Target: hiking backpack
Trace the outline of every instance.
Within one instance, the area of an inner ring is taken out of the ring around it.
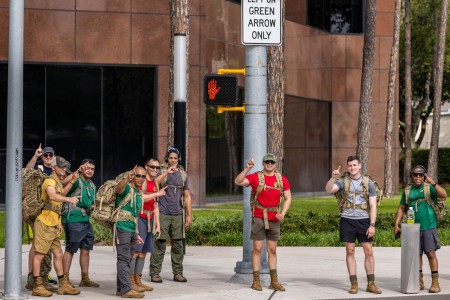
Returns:
[[[70,212],[73,210],[79,210],[82,212],[83,216],[88,215],[90,214],[91,208],[87,209],[80,207],[75,204],[67,202],[63,202],[61,211],[61,215],[67,213],[68,221],[70,218]],[[76,189],[69,195],[68,194],[69,197],[78,196],[82,196],[82,190],[84,187],[81,179],[78,177],[77,181],[78,185]],[[94,195],[96,191],[96,188],[94,184],[90,179],[89,181],[89,188],[94,191]]]
[[[436,203],[431,199],[430,188],[430,184],[426,182],[424,184],[424,195],[425,199],[419,199],[416,201],[420,201],[425,200],[433,209],[435,213],[436,219],[437,220],[441,220],[444,218],[445,214],[445,204],[446,198],[439,198],[438,196]],[[405,196],[406,204],[409,205],[409,196],[411,189],[412,184],[409,184],[405,189]]]
[[[344,179],[344,189],[341,191],[339,191],[334,194],[337,200],[337,205],[341,214],[345,208],[353,208],[353,209],[357,208],[365,210],[369,212],[370,208],[368,196],[369,194],[369,183],[371,180],[374,184],[376,192],[376,200],[377,206],[379,206],[383,197],[383,192],[380,186],[376,181],[372,179],[370,175],[363,175],[362,183],[363,187],[363,193],[359,192],[354,194],[364,194],[364,198],[367,204],[365,205],[357,205],[347,200],[348,195],[350,190],[350,175],[347,171],[339,179]]]
[[[45,179],[50,178],[50,176],[46,175],[39,169],[22,168],[22,221],[28,224],[33,224],[35,220],[41,212],[45,202],[41,200],[41,188],[43,183]]]

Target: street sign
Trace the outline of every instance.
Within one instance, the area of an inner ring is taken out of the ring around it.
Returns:
[[[273,45],[271,46],[281,45],[282,41],[282,23],[281,25],[282,17],[282,0],[242,0],[241,5],[241,22],[242,32],[241,37],[243,45]]]
[[[204,76],[204,103],[210,105],[235,106],[237,105],[238,96],[237,87],[237,77],[234,75],[228,75],[210,74]]]

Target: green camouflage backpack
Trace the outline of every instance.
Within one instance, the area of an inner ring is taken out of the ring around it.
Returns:
[[[430,184],[426,182],[424,184],[424,195],[425,199],[420,199],[417,201],[427,201],[428,203],[433,209],[435,213],[436,218],[438,221],[443,219],[445,215],[445,204],[446,198],[437,198],[436,204],[431,198],[430,191]],[[406,204],[409,205],[409,196],[411,188],[411,184],[405,188],[405,196]]]
[[[370,175],[363,175],[362,183],[363,187],[363,192],[358,192],[354,193],[355,195],[362,194],[367,204],[357,205],[355,203],[348,201],[347,197],[349,193],[350,189],[350,176],[348,172],[345,172],[339,179],[344,179],[344,189],[341,191],[339,191],[334,194],[337,200],[337,203],[340,213],[342,213],[344,209],[349,208],[366,210],[368,213],[370,209],[369,200],[369,182],[373,181],[376,191],[376,199],[377,205],[380,205],[381,201],[383,197],[383,192],[380,186],[376,181],[372,179]]]
[[[22,221],[28,224],[32,225],[39,214],[40,214],[45,203],[46,202],[41,200],[41,187],[45,179],[50,177],[45,174],[39,169],[22,168]]]

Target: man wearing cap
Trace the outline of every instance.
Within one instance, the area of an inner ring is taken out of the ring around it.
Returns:
[[[52,168],[51,164],[55,154],[54,149],[50,147],[41,148],[41,143],[35,151],[35,153],[28,163],[27,162],[26,168],[33,169],[39,169],[49,177],[52,173]],[[50,251],[45,256],[42,262],[40,269],[43,280],[44,285],[49,289],[54,289],[54,287],[48,283],[58,283],[49,277],[49,274],[52,268],[52,256]],[[33,287],[32,269],[34,253],[34,248],[32,247],[29,253],[29,272],[27,280],[26,288],[32,291]],[[37,164],[38,158],[42,159],[42,164]],[[30,234],[31,235],[33,224],[28,224],[31,231]]]
[[[401,231],[399,226],[408,204],[413,207],[415,211],[415,223],[420,223],[420,263],[419,278],[420,290],[424,290],[424,283],[422,269],[423,263],[422,258],[424,252],[428,259],[431,271],[432,283],[429,289],[429,293],[437,293],[441,291],[439,284],[438,261],[436,254],[436,250],[440,249],[439,241],[436,228],[437,224],[434,210],[428,202],[427,194],[436,205],[437,198],[446,198],[447,195],[445,189],[441,187],[438,183],[427,175],[425,167],[420,165],[413,167],[410,176],[413,185],[408,186],[403,192],[397,212],[394,230],[394,235]],[[408,189],[408,196],[405,194]]]
[[[63,195],[63,189],[61,179],[66,175],[66,160],[60,156],[56,156],[52,161],[52,173],[50,177],[44,180],[41,189],[41,198],[45,203],[41,213],[36,219],[34,226],[34,248],[35,254],[33,260],[33,274],[34,284],[32,296],[43,296],[47,297],[52,295],[52,292],[46,289],[40,276],[40,266],[45,254],[51,250],[54,257],[54,266],[58,277],[59,285],[57,292],[60,295],[68,294],[73,295],[79,294],[80,290],[73,288],[70,284],[67,277],[63,273],[62,251],[59,237],[61,233],[61,220],[60,216],[62,203],[67,202],[76,204],[79,197],[67,197]]]
[[[253,214],[250,239],[253,239],[252,265],[253,271],[253,283],[251,288],[258,291],[262,291],[260,280],[260,269],[261,253],[265,239],[266,242],[271,281],[269,288],[278,291],[285,291],[285,288],[278,282],[277,273],[277,256],[276,254],[277,242],[280,238],[280,223],[284,218],[291,204],[291,194],[289,181],[276,170],[277,157],[271,153],[266,153],[263,158],[263,170],[247,175],[250,170],[254,167],[254,162],[253,158],[248,161],[245,168],[235,179],[235,184],[246,187],[251,186],[252,190],[251,203]],[[282,197],[285,200],[281,209]]]
[[[93,250],[94,238],[94,233],[92,225],[90,222],[90,210],[94,203],[96,192],[96,187],[92,180],[95,170],[95,162],[91,159],[84,159],[81,164],[78,170],[67,176],[63,183],[65,183],[64,190],[68,196],[80,196],[78,204],[66,203],[63,204],[62,213],[62,221],[64,228],[66,240],[66,245],[65,252],[63,257],[64,273],[69,279],[69,274],[73,256],[80,248],[80,256],[79,260],[81,269],[81,281],[79,286],[86,287],[99,287],[99,284],[91,280],[89,276],[89,271],[90,251]]]
[[[191,197],[189,189],[189,185],[186,171],[179,166],[180,158],[180,153],[176,148],[172,148],[167,151],[165,159],[166,164],[160,173],[156,178],[156,182],[162,188],[167,187],[163,196],[159,197],[159,201],[158,205],[160,213],[160,235],[155,244],[150,261],[150,274],[152,282],[161,283],[162,279],[159,275],[161,271],[166,249],[166,241],[171,239],[171,258],[172,264],[173,280],[179,282],[188,282],[183,273],[184,247],[184,236],[185,230],[191,223],[192,218]]]

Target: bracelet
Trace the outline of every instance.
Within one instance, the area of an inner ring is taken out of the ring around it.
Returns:
[[[435,182],[435,183],[431,185],[434,187],[439,184]]]
[[[375,227],[375,223],[370,223],[371,228],[372,227]]]

